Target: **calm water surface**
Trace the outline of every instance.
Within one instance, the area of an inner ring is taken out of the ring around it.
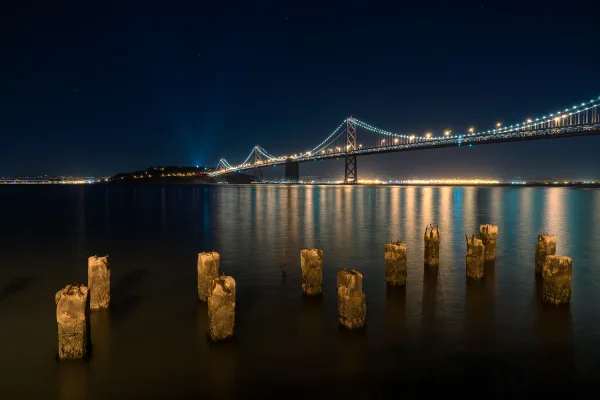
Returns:
[[[90,399],[123,398],[254,397],[259,396],[366,397],[389,390],[409,395],[460,392],[494,397],[493,393],[578,391],[593,386],[600,376],[600,243],[597,228],[600,224],[600,189],[524,188],[228,186],[64,186],[0,186],[0,399],[25,398]],[[91,315],[93,354],[89,362],[56,362],[57,334],[54,293],[75,280],[87,283],[87,256],[109,254],[112,259],[112,310]],[[207,309],[196,297],[196,253],[215,249],[221,254],[221,270],[237,279],[236,340],[213,346],[206,339]],[[540,287],[534,275],[534,247],[540,231],[558,235],[557,253],[573,258],[573,294],[569,307],[544,307],[538,300]],[[335,272],[346,266],[362,271],[367,299],[367,327],[362,331],[348,332],[338,326]],[[496,266],[488,266],[482,282],[465,281],[465,235],[475,233],[482,222],[500,225]],[[314,246],[324,249],[324,293],[321,299],[302,298],[299,250]],[[409,278],[405,289],[389,290],[385,285],[383,243],[398,239],[408,243]],[[422,236],[427,223],[438,223],[441,231],[441,260],[438,274],[424,274]],[[288,264],[287,279],[279,271],[284,254]]]

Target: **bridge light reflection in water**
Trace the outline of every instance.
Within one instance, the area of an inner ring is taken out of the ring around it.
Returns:
[[[31,398],[51,397],[65,370],[55,364],[56,325],[47,295],[85,271],[86,257],[100,250],[115,256],[115,307],[110,312],[110,324],[93,318],[92,332],[96,353],[79,373],[83,393],[103,393],[106,383],[129,377],[118,386],[123,397],[151,397],[165,378],[174,379],[183,393],[229,393],[265,378],[300,384],[310,377],[328,382],[376,376],[387,380],[387,366],[394,365],[390,383],[402,372],[421,382],[435,376],[436,383],[455,377],[462,360],[501,360],[492,367],[500,379],[530,382],[540,379],[547,383],[548,359],[552,360],[552,371],[568,378],[585,368],[591,379],[600,379],[598,342],[600,303],[600,245],[593,230],[600,220],[600,190],[517,187],[343,187],[288,185],[217,185],[204,187],[58,186],[0,188],[12,194],[0,197],[0,207],[14,211],[3,216],[6,226],[19,228],[0,231],[3,263],[20,267],[2,269],[4,283],[28,276],[33,283],[15,292],[1,291],[3,323],[12,328],[0,330],[0,341],[13,344],[0,351],[0,365],[11,365],[0,377],[0,388]],[[221,269],[238,281],[236,342],[225,346],[209,346],[205,339],[206,308],[195,301],[194,254],[204,249],[218,250],[222,256]],[[560,315],[536,302],[533,250],[538,232],[558,234],[558,251],[573,257],[573,293],[570,306]],[[343,267],[356,267],[363,273],[368,305],[367,330],[350,335],[338,330],[335,273]],[[478,231],[479,224],[491,222],[500,226],[495,273],[486,275],[484,288],[466,284],[464,265],[464,234]],[[314,245],[324,250],[324,295],[320,303],[307,303],[300,296],[299,250]],[[383,243],[400,238],[408,244],[408,285],[398,293],[385,286]],[[439,274],[434,281],[423,275],[423,225],[434,222],[442,229]],[[348,343],[363,359],[350,369],[338,364]],[[215,372],[211,363],[225,350],[232,365]],[[284,249],[289,264],[286,281],[282,280],[279,264]],[[39,253],[29,251],[34,240],[46,257],[43,267],[39,263]],[[40,230],[39,219],[53,222],[51,231]],[[141,275],[145,278],[133,282],[127,277]],[[74,205],[86,205],[83,215]],[[167,342],[170,346],[162,351],[159,344]]]

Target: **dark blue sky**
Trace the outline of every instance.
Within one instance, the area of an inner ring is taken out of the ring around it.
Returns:
[[[282,7],[283,2],[258,2],[252,7],[221,3],[221,8],[196,1],[192,7],[178,7],[174,2],[113,4],[101,1],[69,6],[50,2],[7,1],[0,6],[0,42],[3,48],[0,65],[0,175],[44,173],[53,174],[107,174],[165,164],[215,164],[222,155],[232,162],[241,161],[256,143],[275,155],[305,150],[317,144],[350,114],[376,126],[397,132],[460,131],[471,125],[488,130],[497,120],[514,123],[600,96],[600,7],[592,2],[418,2],[419,5],[375,8],[351,1],[327,8]],[[599,136],[429,151],[359,158],[361,175],[411,177],[462,176],[600,178]],[[317,166],[302,165],[301,170],[336,177],[343,174],[343,167],[334,162]]]

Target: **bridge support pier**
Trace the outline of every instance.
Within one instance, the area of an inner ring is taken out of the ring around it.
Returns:
[[[357,158],[356,154],[351,153],[357,149],[356,126],[356,122],[351,116],[346,123],[346,142],[345,167],[344,184],[358,184],[357,162]]]
[[[289,161],[291,162],[286,162],[285,167],[285,181],[286,181],[290,183],[297,183],[300,181],[299,176],[299,163],[297,162],[293,162]]]
[[[255,175],[258,180],[258,182],[263,182],[263,167],[260,167],[255,169]]]
[[[345,159],[345,169],[344,184],[358,184],[357,163],[357,156],[355,155],[346,154]]]

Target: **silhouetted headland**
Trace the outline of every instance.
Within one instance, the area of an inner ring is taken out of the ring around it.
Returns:
[[[250,175],[235,172],[215,178],[209,175],[215,168],[202,166],[162,166],[160,167],[151,167],[145,170],[141,170],[130,172],[119,173],[101,183],[120,184],[126,183],[129,184],[210,184],[220,183],[243,184],[248,184],[256,181],[256,178]]]

